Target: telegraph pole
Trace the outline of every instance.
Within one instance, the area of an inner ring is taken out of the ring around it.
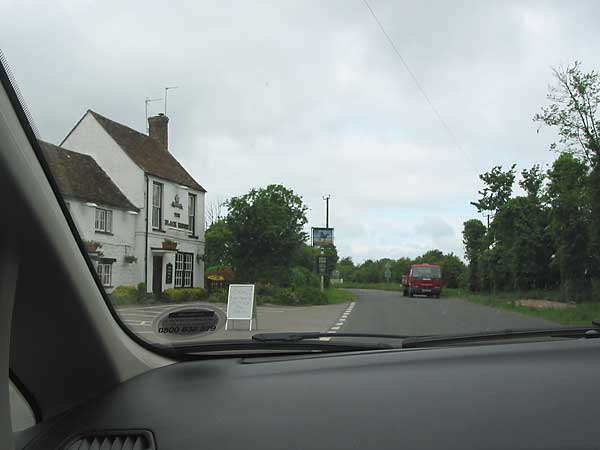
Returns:
[[[329,228],[329,201],[331,197],[330,193],[329,195],[323,197],[323,199],[326,203],[326,228]]]

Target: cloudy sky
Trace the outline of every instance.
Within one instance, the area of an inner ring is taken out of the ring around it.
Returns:
[[[310,226],[324,226],[325,207],[321,196],[331,194],[331,220],[340,254],[361,261],[367,258],[415,256],[432,247],[463,256],[461,240],[462,221],[479,216],[469,202],[477,198],[478,174],[497,164],[518,163],[519,170],[535,163],[548,164],[555,156],[547,149],[555,134],[530,120],[544,102],[548,84],[552,82],[551,67],[582,59],[585,69],[600,68],[598,17],[599,2],[533,2],[517,1],[423,2],[368,0],[371,6],[452,133],[442,125],[378,27],[362,0],[324,1],[225,1],[155,2],[113,1],[41,2],[1,0],[0,44],[43,138],[58,144],[88,108],[145,132],[144,98],[163,96],[163,86],[180,86],[169,94],[170,150],[208,191],[208,205],[271,183],[283,183],[302,195],[310,210]],[[151,104],[150,114],[162,112],[163,104]]]

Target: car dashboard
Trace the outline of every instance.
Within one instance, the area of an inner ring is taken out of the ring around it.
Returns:
[[[150,435],[149,448],[164,450],[209,449],[213,450],[246,449],[274,450],[291,449],[447,449],[598,449],[600,444],[598,437],[600,361],[600,338],[544,342],[407,350],[392,350],[320,355],[234,358],[181,362],[145,373],[60,416],[23,432],[17,437],[18,448],[32,450],[73,448],[73,442],[82,437],[141,430]]]

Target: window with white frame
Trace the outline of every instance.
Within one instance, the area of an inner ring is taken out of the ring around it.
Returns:
[[[105,286],[111,286],[112,280],[112,264],[108,263],[98,263],[97,270],[100,279],[104,287]]]
[[[175,267],[175,287],[192,287],[193,283],[193,253],[183,253],[179,252],[176,254]]]
[[[182,253],[177,253],[176,255],[175,268],[175,287],[182,287],[183,285],[183,274],[184,254]]]
[[[100,208],[96,208],[95,213],[95,230],[101,232],[112,233],[112,211],[110,210]]]
[[[153,182],[152,208],[152,228],[162,229],[161,225],[163,213],[162,209],[163,207],[163,185],[157,182]]]
[[[192,287],[193,271],[193,254],[189,253],[187,253],[183,256],[185,256],[184,263],[184,287]]]
[[[196,205],[196,195],[189,192],[188,197],[188,214],[189,232],[191,235],[195,235],[195,227]]]

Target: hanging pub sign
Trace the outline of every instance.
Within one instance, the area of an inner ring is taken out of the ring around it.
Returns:
[[[322,247],[333,246],[334,242],[333,235],[333,228],[322,228],[312,227],[312,247]]]

